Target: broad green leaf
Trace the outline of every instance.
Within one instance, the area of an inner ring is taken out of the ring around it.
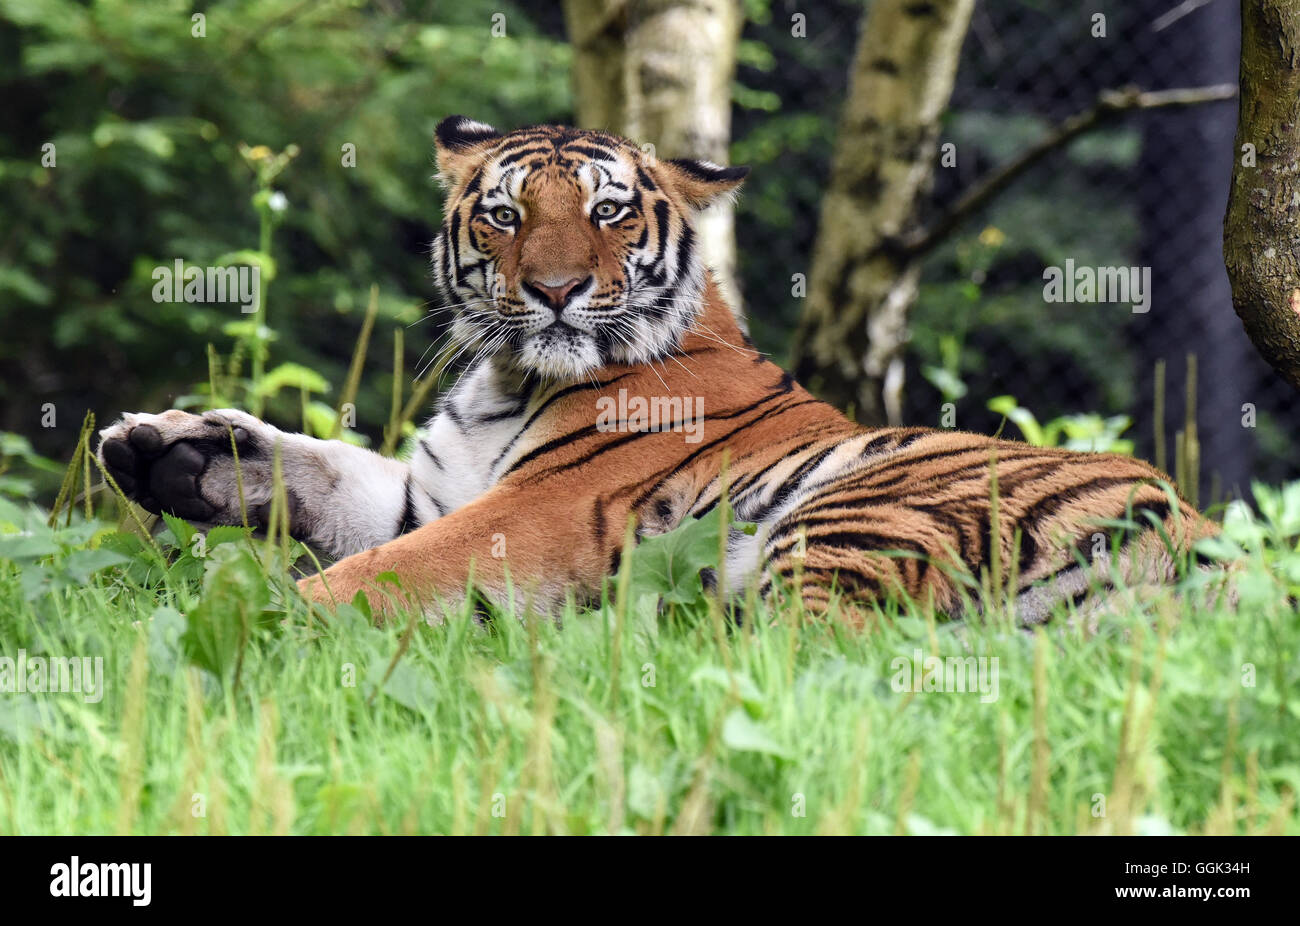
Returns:
[[[762,726],[753,720],[745,710],[738,708],[728,714],[724,722],[722,733],[722,741],[728,748],[738,751],[756,752],[791,759],[791,753],[775,741]]]
[[[190,548],[191,541],[196,533],[196,529],[183,519],[163,511],[162,516],[178,548],[185,551]]]
[[[277,395],[283,389],[305,390],[310,393],[324,393],[330,390],[330,385],[319,373],[305,366],[295,363],[283,363],[265,374],[256,388],[257,393],[267,398]]]
[[[0,559],[23,560],[31,560],[57,552],[60,548],[51,531],[40,528],[22,533],[0,535]]]
[[[73,580],[83,584],[89,581],[91,575],[108,567],[128,563],[129,558],[111,550],[101,548],[74,551],[65,558],[61,565],[64,572]]]
[[[182,641],[187,628],[187,619],[172,607],[163,605],[156,608],[147,623],[148,641],[148,658],[151,672],[161,675],[170,675],[185,656]]]
[[[381,689],[383,694],[400,704],[414,711],[422,711],[432,706],[436,699],[438,691],[432,679],[409,662],[404,660],[398,662]],[[389,665],[388,660],[379,660],[371,665],[368,675],[368,686],[371,691],[378,685]]]
[[[690,677],[691,683],[707,682],[727,691],[731,689],[733,678],[739,696],[745,705],[753,713],[762,709],[764,699],[761,691],[749,676],[735,672],[729,674],[724,668],[717,666],[705,666],[696,670]]]
[[[704,592],[700,572],[706,568],[716,568],[718,560],[721,511],[716,508],[703,517],[689,519],[670,532],[644,539],[633,552],[630,597],[635,602],[643,595],[654,595],[669,603],[687,605],[702,600]]]
[[[209,551],[222,544],[237,542],[249,536],[252,531],[241,526],[222,525],[211,528],[206,535],[206,546]]]
[[[239,652],[249,638],[261,625],[262,612],[270,604],[270,590],[260,565],[250,551],[233,545],[224,545],[210,552],[206,560],[200,604],[187,614],[187,630],[182,639],[185,652],[194,663],[222,678],[233,670]]]

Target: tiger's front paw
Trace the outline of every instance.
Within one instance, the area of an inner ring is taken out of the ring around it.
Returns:
[[[99,459],[126,495],[153,513],[165,512],[193,521],[214,524],[242,524],[244,519],[239,496],[242,481],[244,509],[251,525],[266,526],[273,491],[271,455],[279,430],[245,413],[232,410],[211,411],[199,416],[175,409],[160,414],[127,414],[118,422],[100,432]],[[296,500],[290,492],[291,521]],[[231,436],[238,454],[238,475]]]

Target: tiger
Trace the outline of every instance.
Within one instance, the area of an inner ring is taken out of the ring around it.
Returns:
[[[297,583],[307,601],[331,606],[365,595],[379,620],[408,604],[433,621],[477,596],[502,607],[522,593],[537,612],[556,613],[569,601],[598,602],[633,545],[723,507],[730,515],[716,592],[732,601],[754,592],[768,602],[787,596],[810,614],[863,627],[890,598],[924,602],[937,614],[958,619],[973,612],[970,577],[997,577],[1021,624],[1046,621],[1059,602],[1086,598],[1102,584],[1170,581],[1179,558],[1214,529],[1154,466],[1130,456],[1051,448],[949,429],[863,426],[817,398],[753,345],[701,258],[700,213],[734,196],[749,169],[656,155],[608,132],[542,124],[505,132],[463,116],[450,116],[435,127],[437,177],[447,197],[430,258],[453,346],[468,358],[401,460],[344,442],[289,433],[237,409],[127,414],[100,433],[98,457],[121,491],[150,512],[167,512],[200,525],[269,523],[277,464],[282,472],[290,534],[333,562]],[[1117,558],[1099,579],[1089,561],[1113,538]],[[405,599],[390,594],[389,573],[396,576]]]

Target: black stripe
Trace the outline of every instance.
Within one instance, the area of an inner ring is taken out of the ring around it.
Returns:
[[[489,423],[493,423],[518,417],[525,411],[528,397],[523,397],[516,402],[513,406],[503,411],[495,412],[490,414],[475,416],[474,421],[480,424]]]
[[[645,171],[639,163],[636,167],[638,179],[642,186],[651,191],[657,191],[658,187],[653,180]]]
[[[757,521],[762,521],[774,511],[786,503],[800,486],[804,478],[841,445],[833,444],[812,457],[803,461],[776,489],[770,501],[746,515]]]
[[[663,259],[666,248],[669,229],[669,207],[667,199],[661,199],[656,202],[653,210],[657,221],[657,241],[655,251],[655,264],[659,264]],[[658,286],[663,284],[663,270],[661,266],[657,272]]]
[[[514,472],[527,463],[560,447],[599,433],[595,425],[590,425],[557,437],[530,451],[515,461],[503,476]],[[551,475],[581,466],[598,456],[632,441],[670,429],[661,428],[655,431],[636,431],[610,441],[577,460],[553,466],[546,471],[545,475]],[[725,420],[745,414],[778,397],[779,393],[775,393],[737,410],[707,416],[707,420]],[[693,459],[702,450],[711,447],[747,426],[751,422],[746,422],[731,431],[724,437],[704,445],[687,459]],[[645,494],[633,507],[637,507],[657,491],[657,488]],[[773,413],[780,413],[780,408]]]
[[[772,463],[743,478],[730,487],[730,492],[733,498],[738,502],[745,493],[758,482],[764,478],[774,469],[789,461],[794,456],[821,442],[817,440],[811,440],[801,444],[781,455]],[[760,490],[766,486],[759,486]]]
[[[412,476],[409,471],[406,477],[404,490],[405,500],[402,514],[398,522],[395,536],[401,536],[417,526],[415,522],[414,498],[412,492]]]
[[[707,451],[728,441],[733,435],[750,426],[752,420],[738,425],[730,431],[698,448],[670,470],[666,471],[649,489],[645,490],[633,505],[634,510],[655,494],[667,482],[684,470]],[[813,404],[818,400],[792,401],[764,414],[771,416],[778,416],[802,405]],[[726,416],[709,416],[710,420]]]
[[[689,225],[683,224],[682,234],[679,242],[675,273],[675,280],[681,281],[686,275],[686,269],[693,255],[694,246],[693,233]]]
[[[418,442],[421,448],[436,468],[443,471],[443,465],[439,458],[430,448],[426,440],[422,439]]]
[[[865,445],[861,454],[864,458],[875,454],[879,451],[886,445],[890,443],[891,439],[889,435],[875,437]]]
[[[590,144],[579,144],[569,143],[564,146],[563,153],[567,155],[573,153],[584,155],[593,159],[602,160],[619,161],[619,154],[616,150]]]
[[[1044,498],[1029,507],[1019,520],[1020,525],[1032,525],[1045,518],[1049,518],[1061,508],[1080,499],[1085,495],[1120,485],[1130,485],[1137,486],[1137,480],[1130,477],[1107,477],[1103,476],[1074,485],[1063,491]]]
[[[460,252],[459,233],[461,225],[461,218],[459,210],[453,210],[451,217],[450,230],[448,236],[448,248],[450,252],[449,267],[451,271],[451,278],[454,285],[460,285],[459,266]]]
[[[929,429],[919,428],[901,438],[896,445],[895,449],[900,450],[905,448],[925,437],[937,433]]]
[[[455,407],[453,398],[449,396],[446,402],[440,410],[446,414],[458,431],[465,433],[467,431],[463,417]]]
[[[475,171],[462,194],[461,199],[456,203],[457,207],[465,198],[477,193],[480,189],[486,164],[481,164]]]
[[[834,530],[824,533],[815,533],[806,530],[806,541],[809,547],[814,545],[849,551],[873,552],[894,551],[906,551],[928,556],[929,552],[923,545],[915,541],[895,536],[889,536],[868,531],[842,530]],[[775,546],[772,541],[776,539],[775,533],[769,540],[767,546],[773,553],[784,552],[783,548]],[[792,522],[789,528],[782,531],[782,537],[805,523],[801,520]],[[797,534],[793,539],[797,542]]]
[[[632,371],[616,376],[610,380],[600,381],[595,383],[585,382],[566,387],[557,391],[543,401],[527,418],[516,435],[497,456],[492,463],[492,470],[497,467],[515,445],[520,437],[524,435],[541,415],[553,404],[560,399],[577,392],[604,389],[631,375]],[[517,463],[511,466],[511,472],[516,467]]]
[[[546,155],[552,150],[548,147],[535,145],[532,147],[522,147],[510,153],[497,158],[495,162],[497,166],[506,166],[517,162],[528,156],[535,154]]]

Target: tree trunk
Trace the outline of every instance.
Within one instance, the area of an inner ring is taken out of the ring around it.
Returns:
[[[813,257],[806,304],[793,349],[796,376],[813,391],[839,407],[855,406],[857,421],[875,425],[900,422],[903,373],[902,348],[906,339],[907,315],[916,298],[919,265],[896,245],[914,223],[918,199],[928,186],[938,153],[939,120],[948,104],[975,0],[875,0],[865,16],[834,154],[829,188],[825,197]]]
[[[640,143],[652,145],[654,155],[663,158],[698,158],[726,165],[730,140],[731,85],[742,19],[738,0],[565,0],[565,16],[574,51],[573,71],[577,119],[583,127],[605,129]],[[735,313],[740,316],[740,294],[737,286],[733,207],[727,202],[712,208],[697,221],[703,258],[714,269]]]
[[[1141,116],[1142,147],[1132,194],[1142,235],[1137,264],[1151,268],[1148,312],[1130,315],[1127,338],[1134,362],[1133,426],[1128,435],[1137,440],[1137,456],[1155,462],[1158,430],[1163,447],[1176,448],[1176,432],[1185,427],[1189,353],[1197,355],[1197,429],[1201,473],[1198,487],[1186,486],[1186,493],[1212,505],[1226,493],[1248,497],[1258,446],[1258,430],[1242,428],[1242,405],[1250,401],[1265,410],[1269,397],[1258,390],[1261,374],[1271,377],[1235,317],[1227,313],[1232,291],[1223,264],[1223,219],[1229,192],[1236,108],[1231,102],[1150,111]],[[1123,80],[1144,87],[1235,85],[1239,84],[1240,18],[1233,2],[1214,2],[1156,32],[1146,26],[1178,7],[1165,0],[1142,0],[1130,14],[1133,61],[1123,72]],[[1155,421],[1156,363],[1164,360],[1164,421]],[[1171,454],[1164,462],[1170,474],[1177,470]]]
[[[1224,230],[1224,255],[1233,293],[1233,305],[1257,351],[1286,381],[1300,390],[1300,0],[1242,0],[1241,102],[1236,142],[1236,159]]]

